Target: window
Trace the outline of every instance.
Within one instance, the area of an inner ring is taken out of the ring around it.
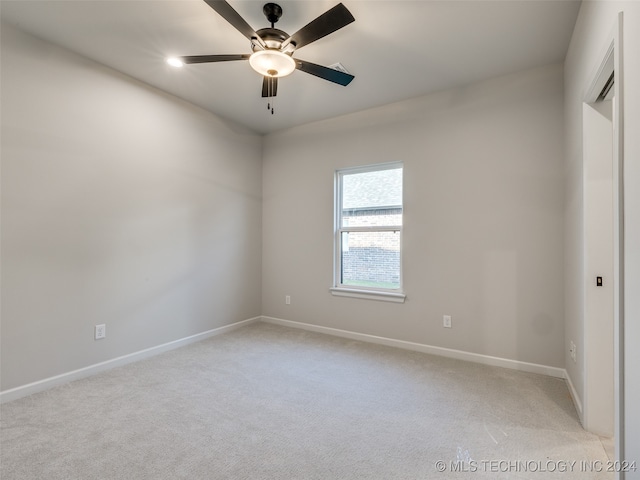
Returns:
[[[403,211],[402,192],[403,165],[399,163],[386,164],[340,170],[336,171],[335,204],[335,235],[334,246],[335,258],[333,294],[402,302],[405,298],[402,291],[401,250],[402,216]]]

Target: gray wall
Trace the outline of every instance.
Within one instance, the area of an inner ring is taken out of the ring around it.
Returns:
[[[1,309],[2,391],[259,315],[261,307],[261,138],[200,109],[137,82],[125,76],[2,25],[2,239],[2,305]],[[107,339],[93,340],[94,324],[106,323]]]
[[[624,12],[623,27],[623,72],[621,78],[624,84],[624,240],[625,246],[624,279],[625,343],[624,347],[625,367],[624,379],[625,427],[624,437],[627,461],[640,461],[640,384],[640,351],[635,343],[640,336],[640,240],[640,122],[640,11],[640,3],[634,1],[583,2],[565,63],[566,117],[566,166],[567,170],[566,207],[566,288],[567,294],[566,337],[581,339],[584,334],[584,314],[579,287],[582,283],[583,270],[582,259],[583,238],[582,217],[582,101],[607,46],[618,12]],[[568,372],[580,395],[583,391],[585,374],[583,363],[574,364],[567,356],[566,365]],[[626,479],[640,479],[640,470],[626,475]]]
[[[563,274],[563,66],[553,65],[521,73],[269,135],[264,140],[263,167],[263,315],[557,367],[564,367]],[[333,241],[333,175],[336,168],[394,161],[404,161],[404,285],[408,300],[403,304],[331,296]],[[442,328],[442,314],[453,315],[453,329]],[[285,295],[291,295],[291,305],[285,305]]]

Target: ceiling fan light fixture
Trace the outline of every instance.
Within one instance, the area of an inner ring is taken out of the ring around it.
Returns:
[[[278,50],[272,49],[266,49],[254,52],[249,59],[249,62],[252,68],[258,73],[264,76],[275,77],[283,77],[289,75],[295,70],[296,66],[295,60],[290,56]]]

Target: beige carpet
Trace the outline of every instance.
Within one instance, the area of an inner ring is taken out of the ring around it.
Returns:
[[[446,478],[573,479],[614,478],[594,471],[607,459],[599,438],[582,430],[563,380],[358,342],[305,331],[259,323],[190,346],[3,405],[1,411],[1,453],[0,476],[3,480],[26,479],[155,479],[437,479]]]

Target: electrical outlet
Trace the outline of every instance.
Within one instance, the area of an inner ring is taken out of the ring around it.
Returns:
[[[95,325],[95,337],[94,335],[95,340],[97,340],[102,339],[106,337],[106,326],[105,324],[101,324],[99,325]]]
[[[291,303],[291,297],[288,295],[286,295],[285,298],[285,303],[286,305],[290,305]]]
[[[451,316],[449,315],[444,315],[443,318],[443,327],[446,328],[452,328]]]

